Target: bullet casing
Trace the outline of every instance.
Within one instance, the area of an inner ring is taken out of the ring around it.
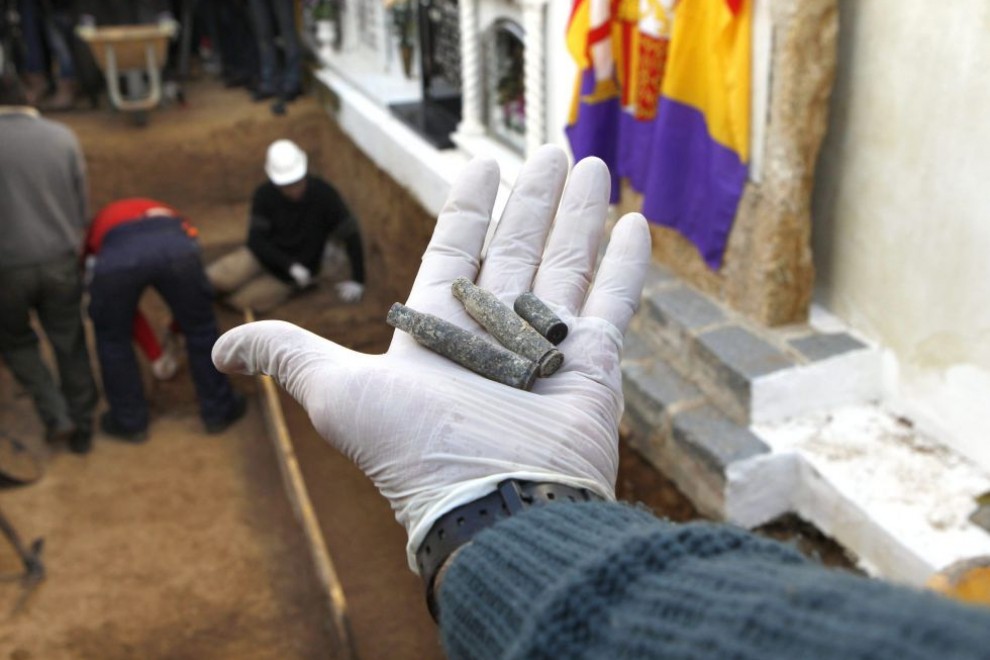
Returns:
[[[475,285],[466,278],[456,278],[452,284],[452,292],[464,305],[466,311],[498,341],[508,349],[538,364],[540,377],[546,377],[557,371],[563,362],[563,354],[519,315],[501,301],[492,293]]]
[[[387,322],[391,326],[408,333],[420,344],[484,377],[519,389],[528,390],[533,386],[539,368],[536,363],[436,316],[416,311],[400,303],[394,303],[388,313]]]
[[[547,338],[553,345],[559,345],[566,337],[568,333],[568,327],[553,311],[549,306],[531,292],[519,295],[514,302],[513,308],[516,313],[524,319],[543,336]]]

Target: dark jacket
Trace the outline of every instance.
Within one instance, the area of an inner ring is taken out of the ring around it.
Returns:
[[[272,275],[290,284],[294,281],[288,271],[293,263],[303,264],[314,276],[320,271],[325,245],[328,239],[339,240],[345,244],[352,270],[352,279],[363,284],[365,280],[361,236],[356,223],[349,210],[337,192],[329,183],[315,176],[308,176],[306,190],[302,199],[297,202],[289,199],[271,182],[265,182],[256,189],[252,201],[250,226],[247,245],[258,260]]]

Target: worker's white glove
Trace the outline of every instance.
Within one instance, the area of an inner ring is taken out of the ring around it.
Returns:
[[[178,336],[169,329],[166,329],[162,342],[162,353],[159,357],[151,363],[151,370],[154,377],[158,380],[168,380],[174,377],[177,372],[179,365],[180,344]]]
[[[355,281],[350,280],[337,283],[335,287],[337,294],[344,302],[351,303],[355,303],[361,300],[364,292],[364,285]]]
[[[406,553],[415,572],[414,552],[434,521],[446,511],[496,490],[496,483],[508,478],[556,482],[588,489],[613,499],[617,467],[617,428],[623,405],[619,360],[623,332],[637,307],[650,254],[650,232],[641,214],[628,214],[616,224],[598,272],[594,272],[608,207],[610,175],[601,160],[587,159],[576,165],[565,190],[568,163],[559,147],[542,147],[522,170],[483,261],[481,255],[500,178],[493,160],[473,160],[453,187],[406,303],[415,310],[439,316],[479,334],[483,333],[451,292],[451,282],[461,275],[496,293],[507,304],[529,289],[552,306],[569,326],[569,334],[559,347],[566,356],[561,369],[551,377],[537,380],[531,392],[515,389],[481,377],[417,344],[411,336],[397,330],[387,354],[359,354],[290,324],[277,321],[251,323],[226,332],[214,346],[213,361],[222,372],[272,375],[307,411],[317,431],[372,478],[410,534]]]
[[[178,361],[175,355],[169,352],[165,352],[157,359],[151,363],[151,371],[155,379],[162,381],[171,379],[176,373],[178,369]]]
[[[289,275],[293,278],[300,289],[306,288],[312,281],[312,277],[310,271],[304,266],[298,263],[293,263],[289,269]]]

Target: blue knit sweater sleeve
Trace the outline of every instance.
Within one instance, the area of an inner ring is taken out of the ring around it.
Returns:
[[[879,659],[990,658],[990,610],[964,606],[935,595],[821,567],[788,546],[727,525],[707,523],[676,524],[664,522],[643,510],[615,503],[579,503],[540,507],[510,518],[483,532],[459,553],[444,577],[440,597],[440,626],[445,648],[450,658],[638,658],[734,658],[764,660],[779,658],[875,658]]]

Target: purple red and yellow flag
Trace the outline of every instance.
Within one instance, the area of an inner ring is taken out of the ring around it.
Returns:
[[[567,47],[579,67],[568,125],[566,131],[575,157],[597,156],[608,164],[613,177],[612,202],[617,201],[619,191],[618,178],[628,178],[638,188],[647,170],[669,42],[671,25],[668,8],[674,0],[575,0],[568,26]]]
[[[644,196],[643,213],[650,221],[673,227],[692,241],[710,267],[718,270],[747,176],[749,152],[750,30],[752,0],[679,0],[674,7],[671,0],[575,0],[568,29],[568,47],[580,70],[567,133],[576,159],[594,154],[606,161],[613,173],[613,202],[617,196],[619,178],[625,178]]]

